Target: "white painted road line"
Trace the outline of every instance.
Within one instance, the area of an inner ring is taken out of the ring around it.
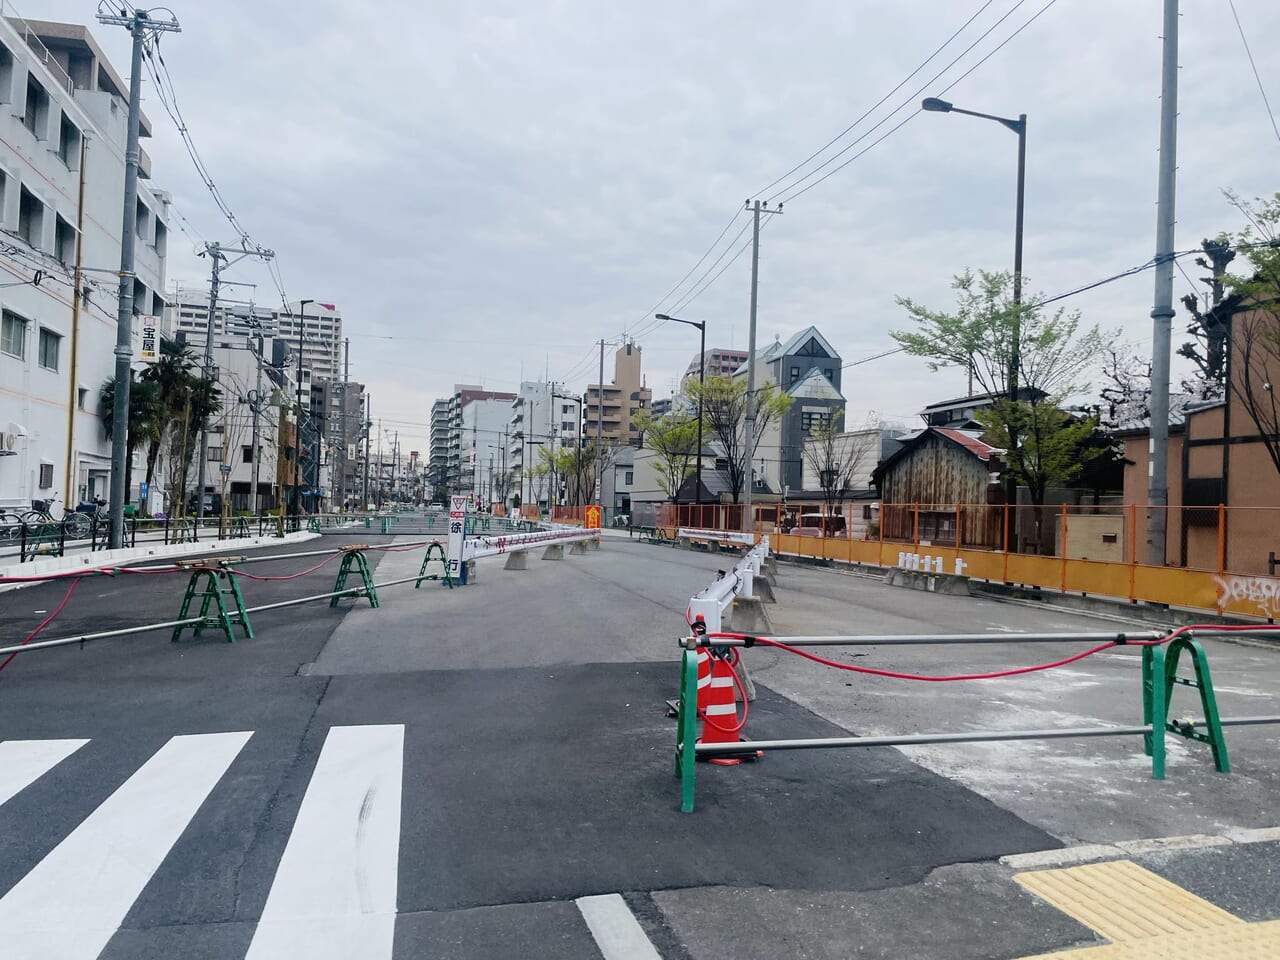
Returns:
[[[0,742],[0,804],[4,803],[89,741],[81,739],[14,741]]]
[[[397,901],[404,725],[371,725],[330,728],[275,876],[246,960],[388,960],[392,957]]]
[[[581,897],[575,901],[605,960],[662,960],[620,894]]]
[[[92,960],[101,953],[137,898],[223,774],[249,739],[251,732],[174,736],[0,900],[0,951],[6,960]]]

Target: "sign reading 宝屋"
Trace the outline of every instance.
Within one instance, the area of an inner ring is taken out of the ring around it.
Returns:
[[[601,509],[597,506],[588,506],[585,512],[585,527],[588,529],[599,529],[601,524]]]
[[[447,563],[450,577],[456,580],[460,579],[462,568],[461,560],[466,521],[467,496],[450,496],[450,506],[448,522]]]
[[[139,316],[141,336],[138,358],[139,362],[152,364],[157,362],[159,358],[159,317],[153,316]]]

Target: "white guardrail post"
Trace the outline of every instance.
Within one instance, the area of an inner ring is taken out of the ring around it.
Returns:
[[[730,572],[692,597],[689,604],[689,618],[695,622],[700,615],[705,622],[708,633],[718,633],[723,631],[723,616],[732,606],[735,597],[754,598],[754,577],[761,572],[769,550],[767,538],[762,538],[761,542],[746,553]],[[682,534],[699,532],[680,530]],[[739,536],[750,537],[750,533]]]

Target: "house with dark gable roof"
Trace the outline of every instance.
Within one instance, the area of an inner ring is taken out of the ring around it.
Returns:
[[[754,458],[755,491],[801,490],[803,481],[803,446],[810,429],[819,423],[834,419],[838,429],[843,429],[845,400],[841,390],[841,356],[815,326],[808,326],[785,341],[776,340],[757,355],[757,383],[771,381],[782,392],[792,397],[793,403],[786,414],[765,429]],[[745,365],[737,370],[734,377],[746,377]]]

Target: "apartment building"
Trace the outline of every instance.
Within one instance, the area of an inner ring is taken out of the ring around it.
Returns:
[[[616,351],[614,359],[614,377],[611,384],[590,384],[584,396],[582,419],[584,441],[591,442],[599,435],[606,444],[623,444],[638,445],[640,438],[630,419],[634,413],[648,407],[652,400],[652,391],[644,385],[641,360],[641,347],[633,342],[627,342]]]
[[[746,363],[749,354],[746,350],[719,347],[708,350],[703,355],[695,354],[691,360],[680,382],[681,390],[685,388],[690,381],[697,382],[701,368],[706,379],[715,376],[731,376]],[[700,367],[705,356],[705,367]]]
[[[252,306],[238,299],[220,296],[214,315],[214,336],[237,334],[248,337],[249,330],[240,318],[251,312],[276,339],[289,343],[295,349],[299,344],[299,329],[302,333],[301,348],[304,368],[311,369],[316,380],[341,381],[343,372],[343,318],[336,305],[314,301],[296,301],[284,306],[265,308],[260,305]],[[183,288],[172,292],[174,331],[187,331],[202,342],[208,326],[209,306],[208,290]]]
[[[489,391],[479,386],[458,384],[449,400],[448,465],[447,483],[451,493],[471,495],[487,499],[493,487],[491,471],[504,469],[512,402],[517,398],[513,392]]]
[[[434,401],[431,408],[429,428],[429,443],[427,468],[428,480],[432,488],[432,498],[437,502],[443,502],[449,493],[450,405],[452,401],[448,398],[441,398]]]
[[[111,460],[98,402],[103,384],[113,376],[118,304],[118,270],[127,130],[127,87],[85,26],[0,17],[0,201],[0,402],[0,504],[13,505],[56,496],[65,503],[108,494]],[[150,184],[151,160],[140,150],[133,334],[136,357],[141,345],[141,316],[159,316],[163,311],[170,197]],[[145,468],[137,455],[129,499],[136,499]],[[144,114],[139,125],[142,138],[151,136],[151,122]],[[75,297],[77,267],[83,296]]]
[[[554,454],[565,448],[577,447],[581,441],[581,398],[566,392],[560,384],[543,382],[522,382],[512,404],[508,432],[508,451],[507,462],[511,477],[509,503],[514,505],[514,495],[519,494],[521,503],[541,501],[546,495],[550,485],[537,486],[530,471],[541,461],[539,450]]]

